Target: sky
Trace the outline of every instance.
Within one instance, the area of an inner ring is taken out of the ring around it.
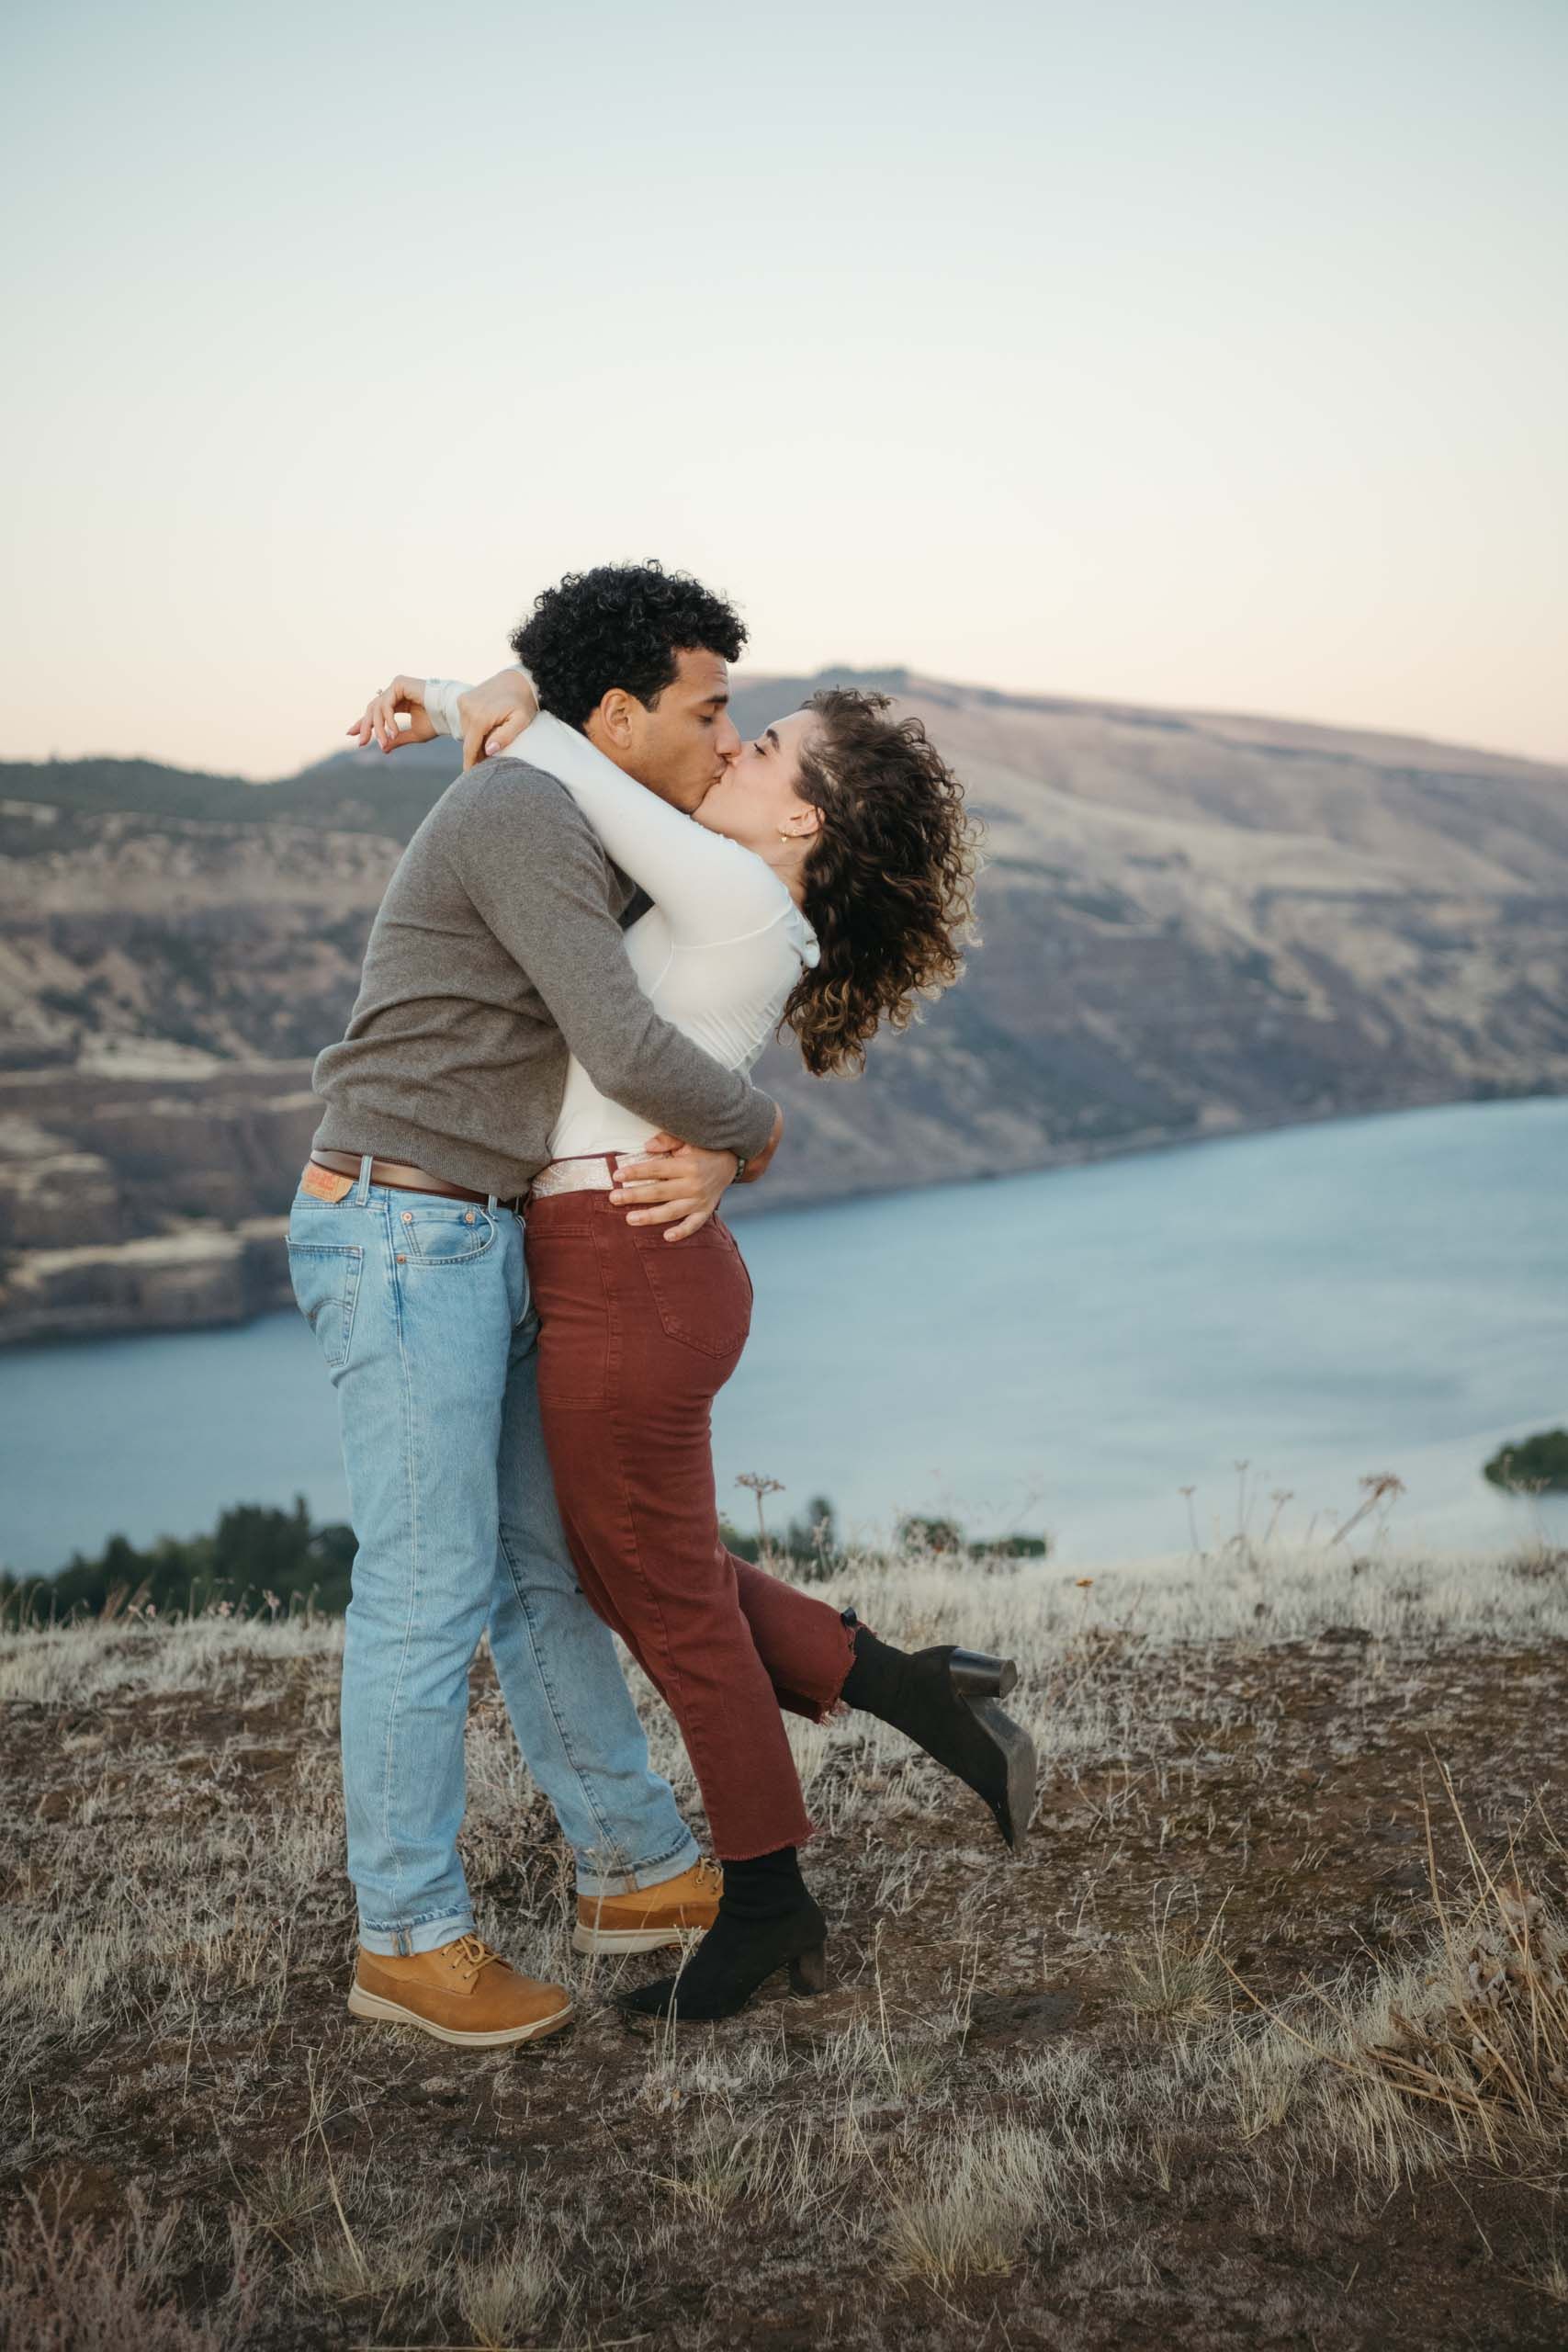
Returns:
[[[265,777],[320,756],[392,671],[482,674],[536,592],[569,568],[656,556],[733,594],[750,624],[753,669],[888,665],[1012,689],[1374,726],[1568,761],[1568,10],[1560,0],[799,0],[788,8],[588,0],[570,6],[101,6],[58,0],[0,36],[6,102],[0,285],[9,347],[0,386],[10,551],[0,587],[6,681],[0,758],[117,752]]]

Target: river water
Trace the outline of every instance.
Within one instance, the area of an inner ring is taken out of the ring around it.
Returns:
[[[745,1473],[783,1482],[766,1505],[773,1526],[826,1494],[847,1531],[875,1534],[904,1511],[953,1515],[973,1533],[1048,1532],[1065,1560],[1089,1562],[1182,1552],[1279,1517],[1283,1533],[1326,1535],[1358,1507],[1363,1477],[1392,1473],[1405,1485],[1388,1522],[1393,1542],[1453,1550],[1518,1543],[1535,1524],[1568,1543],[1568,1497],[1526,1505],[1486,1486],[1480,1466],[1501,1441],[1568,1422],[1568,1101],[1435,1109],[1298,1128],[998,1182],[956,1185],[748,1220],[738,1230],[757,1289],[753,1338],[716,1414],[720,1497],[740,1522],[755,1523]],[[332,1396],[303,1323],[285,1313],[237,1329],[29,1348],[0,1353],[0,1564],[36,1574],[123,1532],[134,1540],[205,1530],[230,1502],[308,1500],[317,1519],[347,1517]]]

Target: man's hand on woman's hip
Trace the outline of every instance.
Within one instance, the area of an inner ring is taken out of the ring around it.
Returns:
[[[627,1223],[667,1226],[664,1238],[674,1242],[696,1231],[714,1215],[725,1191],[743,1166],[734,1152],[691,1146],[662,1131],[650,1138],[639,1155],[618,1158],[613,1204],[631,1204]],[[778,1148],[784,1129],[784,1111],[778,1107],[767,1146],[744,1167],[739,1182],[753,1182],[766,1170]]]
[[[652,1137],[640,1153],[618,1158],[615,1188],[610,1195],[613,1204],[629,1204],[628,1224],[664,1226],[666,1241],[677,1241],[697,1231],[715,1213],[739,1164],[730,1150],[711,1150],[683,1143],[662,1133]]]

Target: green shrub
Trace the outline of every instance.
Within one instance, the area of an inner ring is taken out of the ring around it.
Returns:
[[[897,1541],[902,1547],[951,1556],[995,1563],[1043,1558],[1049,1554],[1048,1537],[1019,1533],[988,1539],[970,1539],[959,1523],[950,1518],[907,1516],[898,1523]]]
[[[339,1523],[312,1527],[304,1498],[297,1497],[292,1511],[247,1503],[225,1510],[212,1533],[186,1539],[163,1537],[141,1550],[121,1534],[111,1536],[100,1556],[88,1559],[79,1553],[52,1578],[21,1579],[0,1574],[0,1620],[16,1623],[100,1614],[134,1605],[161,1614],[196,1612],[224,1604],[243,1613],[293,1614],[311,1607],[325,1613],[341,1613],[347,1606],[355,1542],[351,1529]]]
[[[1568,1492],[1568,1429],[1559,1428],[1539,1433],[1517,1444],[1504,1445],[1484,1466],[1484,1476],[1492,1483],[1505,1489]]]

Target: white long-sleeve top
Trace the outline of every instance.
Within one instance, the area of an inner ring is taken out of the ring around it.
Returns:
[[[512,745],[509,753],[551,774],[569,789],[615,865],[648,893],[654,904],[625,933],[627,954],[641,988],[659,1013],[729,1069],[749,1070],[761,1055],[801,972],[819,960],[816,936],[780,877],[756,854],[697,823],[627,776],[575,729],[542,713]],[[645,1119],[603,1095],[573,1057],[550,1147],[553,1158],[638,1150],[655,1131]],[[425,685],[425,707],[437,731],[459,737],[461,682],[430,679]]]

